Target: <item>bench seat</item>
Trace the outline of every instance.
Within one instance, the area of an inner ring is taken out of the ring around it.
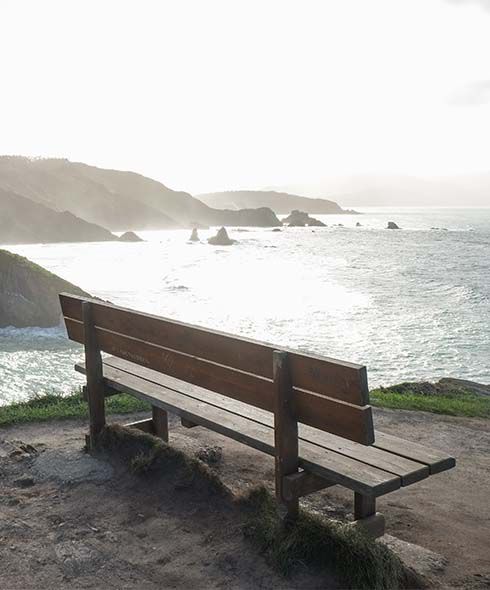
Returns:
[[[333,485],[339,484],[360,494],[377,497],[414,483],[434,474],[452,468],[455,463],[453,458],[418,444],[376,431],[374,444],[367,446],[303,424],[299,424],[299,466],[305,470],[327,480]],[[103,379],[108,395],[124,392],[149,402],[153,406],[177,415],[189,423],[202,426],[271,455],[275,454],[273,413],[250,405],[117,357],[106,357],[103,361]],[[76,365],[77,372],[85,374],[85,364],[81,363]]]

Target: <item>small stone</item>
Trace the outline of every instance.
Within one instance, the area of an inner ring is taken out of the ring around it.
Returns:
[[[203,446],[196,451],[195,456],[200,460],[210,465],[218,464],[222,459],[222,447],[218,446]]]
[[[31,477],[29,477],[25,476],[27,477],[22,477],[15,480],[14,479],[14,484],[18,487],[25,488],[33,486],[35,483],[34,479]]]

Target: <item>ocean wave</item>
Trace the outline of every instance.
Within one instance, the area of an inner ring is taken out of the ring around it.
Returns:
[[[19,328],[12,326],[0,328],[0,338],[6,338],[21,339],[28,338],[41,339],[66,338],[66,329],[60,325],[59,326],[46,328],[36,327],[29,327]]]

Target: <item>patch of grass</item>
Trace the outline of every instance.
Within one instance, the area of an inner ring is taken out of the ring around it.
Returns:
[[[371,404],[375,406],[396,409],[418,410],[441,414],[456,416],[477,417],[490,419],[490,397],[481,396],[468,392],[458,391],[453,394],[437,395],[426,395],[416,392],[408,390],[400,392],[393,388],[381,388],[370,391],[370,396]]]
[[[159,438],[145,432],[115,424],[111,424],[105,427],[99,436],[97,448],[119,454],[128,464],[133,473],[140,475],[163,472],[167,477],[170,471],[175,475],[175,482],[178,489],[193,488],[199,488],[203,491],[231,497],[230,491],[213,471],[203,462],[191,457],[167,444]]]
[[[341,582],[343,587],[364,590],[377,590],[405,588],[420,588],[425,585],[412,571],[407,569],[396,555],[384,545],[373,540],[364,533],[348,525],[333,522],[302,511],[297,521],[285,527],[278,515],[275,500],[265,488],[261,487],[252,490],[241,502],[248,510],[249,515],[244,526],[244,533],[267,559],[286,577],[300,566],[326,571],[336,576]]]
[[[0,426],[13,424],[61,419],[88,418],[88,408],[79,391],[67,396],[50,393],[35,397],[25,402],[16,403],[0,407]],[[106,398],[106,414],[129,413],[150,410],[150,405],[134,397],[124,394]]]

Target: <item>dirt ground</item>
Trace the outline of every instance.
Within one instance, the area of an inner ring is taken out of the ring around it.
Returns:
[[[239,513],[229,502],[180,488],[163,477],[142,480],[120,465],[85,455],[81,450],[87,426],[79,420],[22,425],[0,429],[0,582],[1,590],[68,588],[187,588],[250,588],[299,589],[336,588],[336,581],[311,572],[300,572],[289,581],[277,575],[243,538]],[[444,450],[456,457],[458,467],[381,498],[378,509],[386,515],[388,534],[422,546],[444,557],[433,563],[431,574],[436,585],[477,590],[490,587],[490,431],[488,422],[477,419],[445,417],[419,412],[376,410],[375,422],[380,430]],[[171,422],[171,444],[192,455],[205,445],[222,447],[222,459],[213,467],[232,490],[239,493],[258,483],[273,484],[273,459],[202,428],[185,429],[175,420]],[[304,506],[335,518],[351,518],[352,494],[337,486],[305,498]],[[135,417],[124,416],[113,421],[129,421]],[[11,441],[32,445],[38,453],[27,447]]]

